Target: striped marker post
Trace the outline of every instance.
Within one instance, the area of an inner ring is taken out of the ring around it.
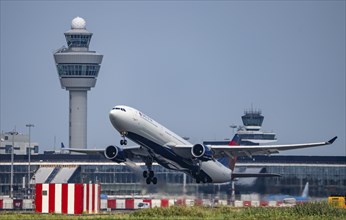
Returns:
[[[36,184],[36,197],[35,202],[36,208],[36,212],[41,213],[73,214],[92,213],[98,213],[100,209],[100,189],[101,189],[99,184]]]

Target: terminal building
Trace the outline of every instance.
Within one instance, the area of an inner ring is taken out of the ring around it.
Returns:
[[[201,198],[217,197],[221,199],[229,199],[231,194],[231,184],[196,184],[192,178],[182,173],[166,169],[154,163],[153,168],[159,181],[157,185],[146,185],[140,174],[133,173],[126,165],[112,162],[107,160],[101,155],[92,155],[48,154],[41,154],[31,156],[31,184],[38,183],[101,183],[101,194],[112,195],[139,195],[156,194],[168,196],[189,195]],[[257,170],[258,172],[279,173],[283,177],[263,178],[245,178],[235,182],[236,195],[253,193],[266,194],[277,194],[300,195],[307,181],[309,184],[309,197],[324,198],[332,194],[344,194],[346,190],[346,157],[306,156],[256,156],[251,159],[246,157],[242,157],[238,159],[236,168],[242,170],[248,169],[252,171]],[[14,197],[19,198],[27,197],[24,183],[28,170],[28,157],[24,155],[15,155],[14,170]],[[0,196],[9,195],[10,188],[10,174],[11,160],[10,155],[0,155],[0,171],[2,175],[0,179]],[[141,166],[145,169],[144,163],[137,163]]]
[[[31,150],[31,155],[37,155],[39,152],[39,146],[37,142],[30,142],[29,139],[30,139],[29,135],[23,134],[16,132],[7,132],[5,133],[1,133],[0,138],[1,136],[0,149],[0,154],[11,154],[12,146],[14,146],[14,154],[19,155],[28,155],[29,151],[30,148]]]

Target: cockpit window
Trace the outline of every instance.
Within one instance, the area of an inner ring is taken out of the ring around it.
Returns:
[[[126,110],[124,108],[114,107],[113,110],[120,110],[126,112]]]

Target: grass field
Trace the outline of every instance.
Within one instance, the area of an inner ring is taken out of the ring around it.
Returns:
[[[183,206],[174,206],[167,208],[156,208],[139,210],[131,212],[113,212],[104,214],[92,215],[69,215],[47,214],[35,214],[11,212],[0,212],[0,219],[11,219],[16,220],[33,219],[31,220],[42,219],[56,220],[65,219],[124,219],[139,220],[146,219],[150,220],[159,219],[171,220],[180,219],[208,219],[212,220],[217,219],[274,219],[285,219],[289,220],[296,219],[302,220],[315,219],[346,219],[346,209],[339,208],[331,206],[324,202],[318,203],[309,203],[293,206],[295,207],[257,207],[237,208],[222,206],[223,207],[208,208],[200,206],[187,207]]]

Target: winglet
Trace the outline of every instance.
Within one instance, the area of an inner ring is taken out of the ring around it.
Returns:
[[[335,137],[328,141],[327,144],[333,144],[333,143],[337,138],[337,136],[335,136]]]

